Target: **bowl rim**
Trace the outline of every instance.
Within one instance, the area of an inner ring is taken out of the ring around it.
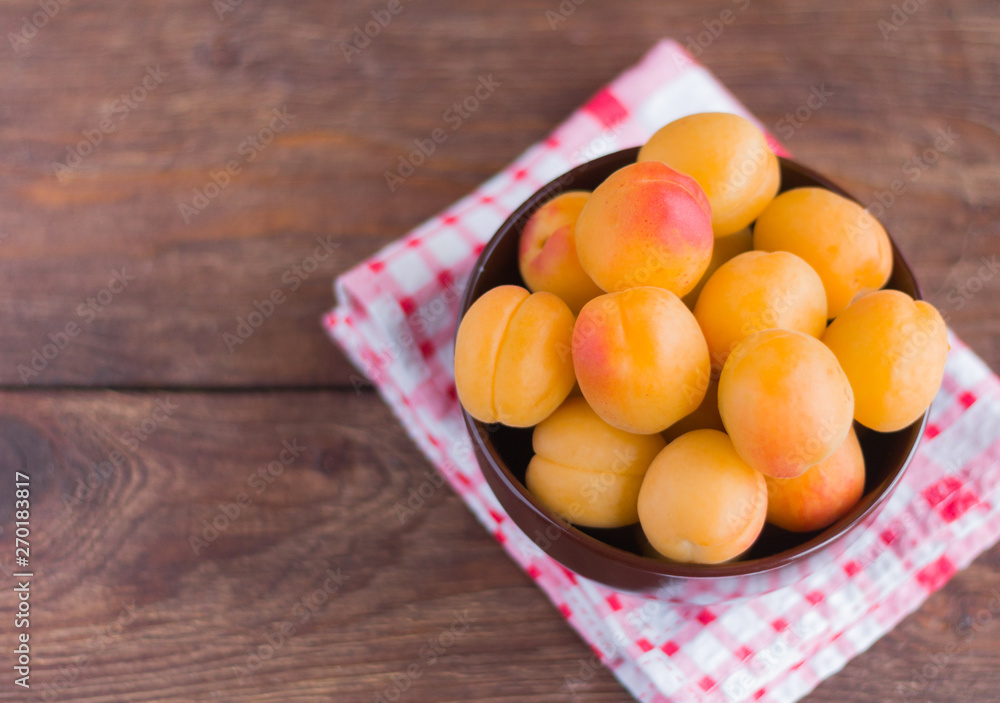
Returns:
[[[899,469],[865,494],[849,513],[801,544],[777,553],[748,560],[723,562],[718,564],[692,564],[662,560],[626,551],[587,534],[541,505],[522,482],[516,478],[491,443],[485,441],[489,425],[474,418],[460,405],[465,424],[479,456],[489,457],[488,467],[479,462],[481,470],[493,472],[519,503],[547,525],[554,527],[560,534],[585,549],[622,566],[666,578],[703,579],[708,580],[767,573],[815,555],[873,516],[894,491],[909,466],[921,443],[929,416],[929,409],[913,424],[918,423],[917,439],[909,449]],[[511,213],[483,248],[469,275],[459,308],[459,322],[474,301],[472,297],[476,282],[485,270],[485,263],[512,229],[518,228],[540,205],[564,190],[569,175],[600,169],[627,159],[627,164],[635,161],[640,147],[633,147],[608,154],[576,166],[539,188]],[[816,182],[822,187],[861,204],[855,197],[823,175],[792,159],[778,156],[782,172],[788,169]],[[887,230],[896,266],[900,264],[913,282],[915,301],[924,299],[919,283],[910,266]]]

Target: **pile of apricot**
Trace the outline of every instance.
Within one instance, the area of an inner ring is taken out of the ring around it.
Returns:
[[[919,420],[940,387],[948,345],[945,323],[934,306],[885,287],[893,268],[892,246],[883,226],[857,203],[826,189],[805,186],[780,193],[780,167],[763,134],[752,122],[731,114],[703,112],[665,125],[640,149],[637,162],[616,171],[592,192],[572,191],[555,196],[534,212],[521,231],[519,262],[524,286],[495,287],[474,302],[461,321],[456,339],[455,374],[459,401],[479,421],[534,428],[526,485],[542,504],[568,522],[593,529],[640,525],[645,540],[658,556],[681,562],[716,563],[736,558],[754,544],[766,521],[784,530],[807,532],[823,529],[847,514],[863,495],[866,467],[853,423],[877,432],[895,432]]]

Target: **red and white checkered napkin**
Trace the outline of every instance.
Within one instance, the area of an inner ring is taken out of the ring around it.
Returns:
[[[336,280],[338,305],[324,320],[325,327],[379,390],[424,453],[443,472],[480,521],[545,592],[601,659],[639,701],[795,701],[879,638],[1000,536],[1000,380],[954,336],[941,392],[936,399],[919,453],[873,526],[841,556],[797,585],[751,600],[708,608],[667,604],[617,592],[573,574],[551,559],[510,521],[487,486],[475,460],[457,402],[452,368],[453,342],[459,296],[476,257],[505,218],[542,185],[584,160],[644,142],[657,128],[683,115],[704,111],[730,111],[750,117],[743,106],[676,43],[664,40],[553,132],[469,196]],[[553,672],[553,688],[582,686],[591,671],[584,661],[566,672]]]

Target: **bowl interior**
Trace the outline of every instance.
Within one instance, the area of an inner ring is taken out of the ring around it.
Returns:
[[[481,443],[487,464],[482,470],[500,472],[519,494],[518,498],[543,514],[556,529],[571,532],[588,543],[587,536],[620,550],[619,556],[634,566],[642,562],[642,568],[666,575],[701,576],[729,576],[768,570],[815,552],[870,515],[892,490],[913,454],[926,422],[926,412],[921,420],[897,432],[880,434],[854,423],[866,462],[866,482],[864,496],[848,515],[824,530],[810,533],[792,533],[768,524],[754,546],[737,561],[711,566],[674,564],[641,556],[637,525],[609,530],[576,527],[547,512],[524,487],[526,469],[532,454],[532,428],[512,428],[497,424],[487,426],[466,414],[466,421]],[[461,308],[462,315],[478,297],[496,286],[507,284],[524,286],[518,267],[518,246],[521,229],[533,212],[552,197],[566,190],[593,190],[615,170],[635,161],[638,147],[618,152],[581,165],[542,188],[512,214],[485,248],[472,272]],[[818,174],[790,160],[781,158],[782,191],[807,186],[819,186],[849,197],[843,190]],[[887,287],[904,292],[916,299],[921,299],[920,290],[911,270],[893,242],[894,268]]]

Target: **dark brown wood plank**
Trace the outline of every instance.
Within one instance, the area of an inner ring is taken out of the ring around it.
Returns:
[[[596,670],[591,681],[577,681],[581,666],[588,677],[591,652],[447,486],[439,488],[402,524],[393,509],[432,473],[375,394],[141,392],[0,392],[0,459],[5,485],[16,470],[30,474],[32,510],[32,691],[53,691],[58,701],[344,701],[364,703],[409,681],[403,701],[624,701],[628,698],[607,670]],[[1000,616],[963,639],[962,634],[1000,588],[1000,548],[995,548],[956,578],[921,610],[809,698],[816,701],[886,701],[954,637],[959,647],[918,700],[986,700],[1000,685],[995,653],[1000,649]],[[9,553],[0,554],[0,613],[10,614],[15,603]],[[304,448],[265,485],[250,478],[280,459],[284,442]],[[117,452],[125,459],[118,468],[77,495],[78,485]],[[0,523],[6,536],[13,529],[12,505],[0,501]],[[21,701],[6,673],[0,685],[0,700]],[[315,595],[315,613],[301,604]],[[276,636],[287,621],[295,633]],[[0,636],[11,636],[6,618]],[[192,536],[206,540],[194,550]],[[215,521],[218,534],[204,531]],[[456,638],[444,635],[454,625]]]
[[[995,302],[999,276],[980,281],[981,259],[997,253],[1000,199],[995,165],[1000,154],[1000,32],[990,0],[928,3],[884,39],[878,23],[892,19],[892,4],[794,2],[586,2],[552,28],[545,12],[559,11],[559,3],[403,3],[403,11],[348,63],[340,46],[381,5],[358,2],[276,4],[245,0],[220,21],[208,0],[169,3],[66,5],[19,51],[0,46],[0,286],[0,384],[21,385],[19,370],[70,322],[83,330],[31,383],[46,385],[207,386],[347,384],[352,372],[318,329],[317,319],[332,304],[331,278],[463,195],[532,144],[664,34],[701,49],[699,57],[806,162],[848,185],[868,204],[900,178],[906,187],[884,218],[923,281],[929,297],[947,313],[956,330],[993,366],[1000,364],[1000,331]],[[441,122],[443,110],[469,93],[479,75],[492,75],[502,86],[393,194],[382,174]],[[232,354],[221,337],[276,287],[287,293],[287,302]],[[178,209],[234,158],[242,171],[187,225]],[[108,115],[114,128],[62,183],[51,167]],[[341,245],[297,291],[292,292],[281,277],[328,236]],[[90,322],[77,308],[102,290],[122,266],[136,279]],[[908,172],[907,162],[933,145],[938,129],[950,129],[959,137],[926,171]],[[241,143],[269,123],[273,108],[286,108],[294,118],[262,151]],[[114,102],[158,65],[166,77],[133,109]],[[0,27],[16,30],[34,5],[21,1],[0,6]],[[820,85],[833,93],[814,111],[806,102]],[[722,11],[733,11],[732,22],[718,31]],[[798,108],[805,122],[789,122]]]

